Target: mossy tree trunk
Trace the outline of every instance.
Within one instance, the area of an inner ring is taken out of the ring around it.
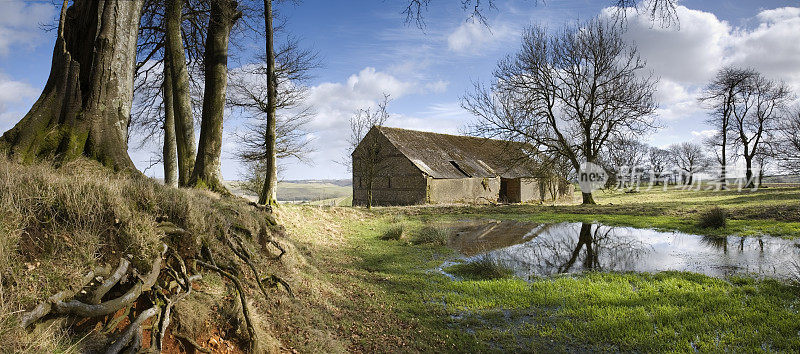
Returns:
[[[166,59],[164,63],[163,86],[164,116],[164,138],[163,153],[164,179],[165,185],[174,187],[178,186],[177,149],[175,122],[173,103],[173,91],[170,64]]]
[[[217,192],[228,193],[222,182],[220,166],[223,126],[223,118],[226,101],[228,51],[230,33],[234,24],[242,15],[237,8],[237,2],[230,0],[211,0],[210,5],[211,13],[207,34],[205,54],[205,88],[203,100],[203,110],[200,137],[197,157],[191,179],[190,185],[198,187],[204,187]]]
[[[181,29],[184,0],[168,0],[166,10],[166,35],[165,58],[169,63],[172,82],[172,96],[175,121],[178,173],[178,185],[187,186],[192,175],[192,170],[195,164],[196,146],[190,94],[189,76],[186,61],[186,56]]]
[[[58,163],[83,155],[95,159],[116,170],[136,170],[127,152],[128,129],[133,95],[133,82],[137,40],[142,0],[76,0],[70,7],[65,0],[62,7],[50,75],[41,96],[19,123],[0,138],[0,148],[4,148],[14,159],[25,162],[40,159],[54,159]]]
[[[273,21],[272,0],[264,0],[264,9],[266,36],[266,49],[267,71],[268,82],[267,86],[268,108],[266,124],[266,139],[265,143],[267,159],[267,169],[263,188],[259,197],[259,203],[267,205],[277,205],[277,172],[276,129],[277,89],[277,82],[275,58],[274,45],[274,34]]]

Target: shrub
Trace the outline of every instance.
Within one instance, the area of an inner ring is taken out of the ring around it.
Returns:
[[[727,212],[723,209],[719,207],[715,207],[701,214],[698,222],[698,226],[702,228],[713,228],[717,229],[726,227],[727,221]]]
[[[454,265],[445,269],[445,271],[449,273],[467,280],[485,280],[509,278],[514,275],[513,270],[496,260],[484,255],[475,260],[468,262]]]
[[[449,240],[450,234],[450,230],[445,227],[437,225],[426,225],[420,229],[412,240],[412,243],[417,245],[420,244],[430,244],[443,246],[447,244]]]
[[[385,232],[380,236],[380,240],[400,240],[404,236],[405,230],[405,225],[401,223],[397,223],[399,224],[394,224]]]

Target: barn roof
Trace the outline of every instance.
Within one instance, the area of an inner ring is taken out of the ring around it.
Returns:
[[[533,164],[522,149],[526,145],[519,143],[490,139],[443,134],[395,128],[377,126],[373,128],[381,132],[395,147],[422,171],[433,178],[498,177],[509,178],[534,177]]]

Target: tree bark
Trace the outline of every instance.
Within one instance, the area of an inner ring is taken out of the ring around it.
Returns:
[[[205,59],[205,87],[200,138],[198,148],[198,153],[191,179],[189,184],[196,187],[204,187],[216,192],[229,193],[222,183],[220,167],[224,112],[226,101],[228,49],[231,28],[241,15],[237,8],[237,2],[230,0],[213,0],[210,7],[211,11],[206,42]]]
[[[752,162],[753,156],[752,158],[752,154],[749,158],[747,154],[745,151],[744,159],[745,157],[746,172],[745,181],[746,179],[746,184],[745,188],[754,188],[755,184],[753,180]]]
[[[588,193],[582,193],[582,204],[587,205],[592,205],[596,204],[596,203],[593,198],[593,194],[590,192]]]
[[[137,40],[142,0],[76,0],[71,7],[65,0],[62,7],[50,75],[41,96],[19,123],[0,138],[0,149],[4,149],[14,159],[25,162],[41,159],[54,159],[58,163],[72,159],[82,155],[99,161],[112,169],[137,171],[127,152],[128,128],[132,103]]]
[[[164,165],[164,179],[165,185],[178,188],[177,147],[174,111],[173,102],[173,91],[170,65],[169,60],[164,60],[164,71],[163,96],[165,117],[164,124],[163,167]]]
[[[181,29],[182,19],[182,12],[184,0],[168,0],[166,11],[166,44],[165,48],[166,58],[169,62],[171,77],[173,106],[175,121],[178,173],[178,186],[187,186],[192,175],[192,170],[195,164],[196,146],[189,85],[189,78]]]
[[[272,0],[264,0],[264,9],[266,33],[266,55],[267,61],[268,91],[268,97],[267,128],[265,145],[267,158],[267,168],[264,185],[259,198],[259,203],[267,205],[277,205],[277,165],[276,142],[276,115],[277,93],[277,82],[274,47],[274,34],[273,21]]]

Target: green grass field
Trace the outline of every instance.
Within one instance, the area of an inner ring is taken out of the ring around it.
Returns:
[[[488,269],[484,266],[462,267],[467,276],[455,281],[434,270],[445,261],[458,257],[454,251],[435,243],[412,243],[426,227],[448,221],[474,217],[539,221],[597,221],[610,224],[718,235],[733,233],[752,235],[773,234],[791,238],[799,236],[800,189],[775,189],[752,192],[722,191],[652,191],[632,194],[601,192],[595,197],[600,205],[429,206],[362,209],[288,206],[279,212],[302,249],[314,250],[314,264],[355,303],[340,303],[338,319],[354,341],[353,348],[368,351],[487,351],[492,352],[521,351],[578,352],[593,351],[675,352],[763,351],[794,352],[800,350],[800,299],[796,283],[740,277],[720,279],[692,273],[668,272],[653,274],[617,273],[594,273],[539,278],[529,282],[509,276],[501,269]],[[697,214],[718,205],[726,209],[732,218],[723,230],[706,230],[696,227]],[[386,239],[386,232],[397,233],[398,225],[403,225],[399,240]],[[306,222],[300,223],[289,219],[301,217]]]
[[[340,205],[343,201],[352,195],[352,188],[348,186],[341,186],[330,183],[306,183],[284,182],[279,182],[277,193],[279,201],[284,201],[288,202],[297,201],[312,201],[317,202],[324,201],[337,200],[336,205]]]

